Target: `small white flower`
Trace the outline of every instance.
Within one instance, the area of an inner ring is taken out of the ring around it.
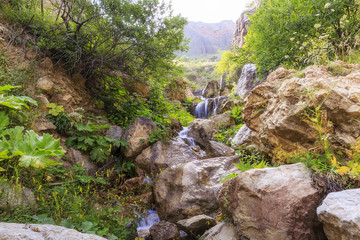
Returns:
[[[314,25],[314,29],[315,28],[317,29],[321,27],[321,24],[318,23]]]
[[[331,5],[331,3],[326,3],[324,7],[326,9],[330,7]]]
[[[335,12],[335,10],[333,9],[330,10],[333,12]]]
[[[293,33],[294,35],[298,33],[296,32]]]
[[[294,38],[290,38],[290,41],[294,41],[296,39]]]

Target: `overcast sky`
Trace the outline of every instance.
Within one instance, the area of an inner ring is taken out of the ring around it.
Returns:
[[[219,22],[223,20],[232,20],[235,22],[240,15],[245,9],[247,5],[254,0],[164,0],[167,2],[172,2],[172,8],[175,14],[179,13],[190,21],[199,21],[207,23],[212,23]]]

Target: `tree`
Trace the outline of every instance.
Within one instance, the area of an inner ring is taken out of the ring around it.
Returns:
[[[358,9],[358,5],[355,0],[290,0],[286,1],[282,0],[263,0],[260,7],[256,11],[254,15],[250,16],[251,25],[245,38],[245,45],[244,47],[249,54],[250,61],[256,64],[259,72],[264,75],[277,68],[281,64],[293,67],[300,67],[310,64],[317,63],[316,57],[325,52],[327,58],[331,59],[337,56],[344,56],[349,50],[357,45],[355,36],[359,35],[360,24],[357,13]]]

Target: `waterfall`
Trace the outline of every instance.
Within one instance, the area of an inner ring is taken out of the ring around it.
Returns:
[[[202,102],[198,104],[197,105],[195,109],[195,118],[208,118],[208,109],[209,99],[207,99],[201,96],[201,98]]]
[[[182,131],[179,132],[179,137],[183,139],[189,146],[194,146],[196,145],[194,139],[188,136],[188,127],[183,127]]]
[[[147,212],[146,214],[138,224],[137,230],[138,236],[144,238],[149,236],[150,234],[150,229],[152,225],[158,222],[160,222],[160,219],[157,212],[154,210],[147,210]]]
[[[229,97],[221,96],[220,97],[212,98],[207,98],[201,97],[202,102],[196,105],[195,112],[195,118],[207,118],[216,115],[218,110],[221,110],[222,105],[228,98]]]

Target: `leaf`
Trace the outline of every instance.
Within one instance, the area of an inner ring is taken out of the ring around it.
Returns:
[[[350,168],[345,166],[341,166],[340,168],[335,170],[335,172],[339,173],[341,176],[341,174],[350,173]]]
[[[11,91],[13,89],[17,88],[21,88],[21,86],[16,86],[6,85],[4,86],[0,86],[0,94],[4,93],[4,91]]]
[[[9,124],[9,118],[4,112],[0,112],[0,131],[4,130]]]

